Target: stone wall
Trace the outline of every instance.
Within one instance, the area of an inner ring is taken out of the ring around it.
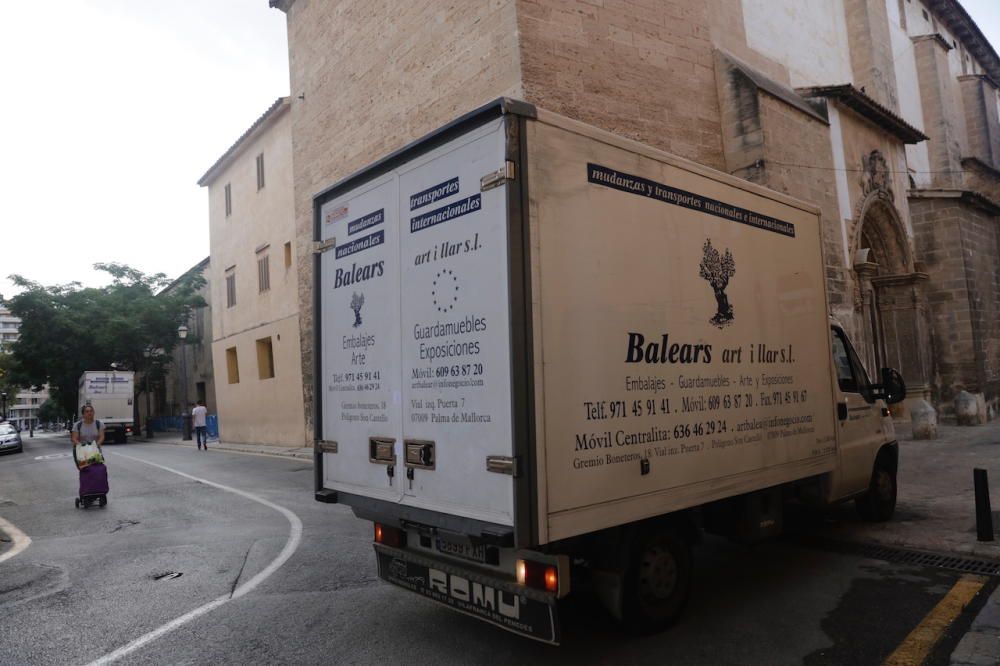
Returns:
[[[935,395],[945,410],[957,391],[964,389],[974,393],[984,392],[988,400],[996,400],[1000,389],[1000,289],[1000,240],[995,217],[954,197],[922,195],[910,201],[917,251],[930,278],[927,293],[931,316],[933,352],[936,360]]]
[[[488,0],[456,3],[449,0],[346,0],[336,3],[300,0],[290,5],[287,12],[293,133],[295,210],[302,347],[303,395],[307,422],[306,433],[312,433],[313,331],[312,278],[313,196],[342,178],[431,131],[459,115],[502,95],[522,97],[515,0]]]
[[[974,313],[955,296],[954,260],[962,255],[948,230],[967,229],[954,204],[921,203],[922,237],[917,244],[906,197],[909,168],[919,185],[941,188],[969,187],[973,177],[990,193],[997,186],[992,164],[977,162],[975,174],[961,159],[987,156],[991,127],[974,156],[962,152],[969,141],[966,124],[981,135],[983,128],[968,120],[953,65],[952,45],[930,28],[905,27],[910,7],[894,7],[881,0],[841,0],[814,11],[793,0],[773,4],[759,0],[482,0],[457,4],[444,0],[323,2],[300,0],[285,3],[289,32],[299,295],[302,329],[304,399],[310,421],[312,397],[312,199],[315,194],[349,174],[490,99],[506,94],[808,201],[821,208],[823,251],[831,309],[857,340],[865,339],[853,259],[873,190],[862,182],[862,159],[877,151],[884,159],[893,196],[877,195],[906,261],[891,267],[892,275],[907,274],[910,283],[882,285],[892,290],[890,309],[918,317],[923,311],[922,253],[931,257],[935,344],[958,345],[941,356],[939,386],[951,386],[970,372],[960,346],[973,341],[960,338],[963,320],[971,332]],[[912,115],[931,138],[927,149],[911,150],[922,161],[910,165],[900,139],[845,107],[829,101],[835,129],[791,90],[794,81],[824,86],[851,82],[888,108]],[[836,62],[793,54],[788,46],[767,41],[775,29],[759,16],[769,10],[795,25],[808,18],[808,30],[816,30],[822,16],[837,15],[829,39],[852,52],[836,54]],[[907,346],[925,349],[926,326],[918,321],[900,335]],[[823,79],[843,70],[851,73],[850,81]],[[907,68],[897,71],[892,58],[906,58]],[[981,279],[991,269],[983,264],[972,271]],[[975,99],[970,79],[966,96]],[[979,354],[997,354],[984,345]]]
[[[924,133],[930,137],[929,150],[930,182],[932,187],[957,187],[961,185],[960,170],[960,159],[962,155],[962,127],[964,123],[959,99],[952,92],[952,84],[947,52],[952,48],[939,35],[933,34],[913,38],[924,124]]]
[[[1000,165],[1000,119],[998,119],[997,97],[996,88],[986,75],[965,75],[958,78],[964,107],[966,128],[968,135],[968,147],[967,156],[976,158],[984,163],[995,167]]]
[[[894,111],[899,111],[899,104],[886,0],[844,0],[854,86],[860,89],[865,89],[867,94],[878,102]]]
[[[995,203],[1000,204],[1000,171],[990,167],[975,159],[963,159],[962,165],[964,172],[964,185],[966,189],[983,194]]]
[[[720,114],[716,88],[708,4],[677,0],[619,0],[600,2],[581,0],[517,0],[517,26],[520,33],[522,73],[526,100],[539,106],[718,169],[725,169],[720,132]]]
[[[825,123],[813,118],[765,93],[760,96],[761,121],[764,134],[763,170],[756,180],[765,186],[819,206],[828,299],[831,311],[843,313],[853,304],[851,279],[845,270],[840,218],[834,180],[831,176],[833,168],[833,157],[829,129]],[[850,321],[842,321],[849,329],[853,328]]]

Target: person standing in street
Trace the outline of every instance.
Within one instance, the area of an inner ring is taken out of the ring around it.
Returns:
[[[204,450],[207,450],[207,409],[202,400],[198,400],[196,405],[192,411],[192,421],[195,431],[199,451],[204,445]]]
[[[81,419],[73,424],[70,434],[73,448],[73,458],[79,470],[79,496],[77,500],[77,507],[87,507],[97,500],[102,507],[107,504],[107,494],[109,490],[107,471],[100,449],[105,437],[105,428],[101,421],[95,418],[95,408],[88,403],[82,408]],[[84,452],[84,448],[91,444],[96,445],[97,451]]]
[[[95,418],[95,411],[94,407],[88,404],[83,407],[81,412],[82,418],[73,425],[71,429],[71,440],[74,446],[78,445],[82,442],[95,442],[99,447],[103,444],[105,436],[105,428],[103,424]]]

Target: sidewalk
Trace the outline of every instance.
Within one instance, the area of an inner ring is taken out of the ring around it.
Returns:
[[[273,445],[230,443],[213,440],[208,443],[210,451],[214,449],[259,455],[265,455],[281,457],[288,457],[313,461],[313,448],[309,447],[298,448]],[[147,439],[143,436],[132,436],[135,442],[166,444],[196,448],[196,442],[192,434],[192,439],[187,441],[182,439],[182,434],[178,432],[155,432],[153,439]]]
[[[834,522],[830,527],[830,536],[852,541],[951,553],[1000,561],[1000,541],[977,542],[973,472],[974,467],[987,469],[992,491],[992,508],[1000,509],[1000,418],[986,425],[966,427],[939,425],[939,437],[934,440],[913,440],[908,424],[897,427],[900,455],[898,478],[898,498],[895,516],[887,523],[865,523],[855,518],[849,506],[842,507],[833,513]],[[1000,530],[1000,521],[995,513],[994,528]]]

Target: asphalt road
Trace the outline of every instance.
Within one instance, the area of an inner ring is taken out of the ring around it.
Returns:
[[[525,640],[377,581],[369,523],[358,520],[345,507],[317,504],[311,496],[312,466],[304,461],[151,443],[106,447],[111,488],[107,508],[74,509],[77,475],[64,434],[25,438],[25,453],[0,456],[0,516],[29,536],[32,544],[0,565],[0,664],[88,664],[134,644],[119,663],[140,664],[500,663],[773,664],[879,664],[896,649],[960,577],[950,571],[895,564],[809,547],[796,536],[749,547],[709,538],[698,550],[695,594],[681,623],[657,637],[623,635],[599,606],[584,594],[563,606],[564,644],[555,648]],[[944,663],[978,605],[976,600],[950,629],[929,662]]]

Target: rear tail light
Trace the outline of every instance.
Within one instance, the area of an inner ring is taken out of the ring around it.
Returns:
[[[405,532],[396,528],[383,525],[379,523],[374,523],[374,541],[385,546],[396,547],[401,547],[405,546],[406,538]]]
[[[518,584],[553,593],[559,593],[559,574],[558,569],[555,565],[535,562],[528,560],[516,560],[516,575]]]

